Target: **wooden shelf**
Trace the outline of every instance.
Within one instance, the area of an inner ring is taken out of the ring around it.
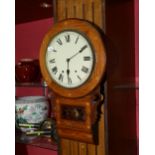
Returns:
[[[46,96],[48,95],[48,87],[46,83],[47,82],[30,82],[32,83],[28,82],[30,83],[25,82],[27,83],[22,83],[17,82],[16,81],[15,86],[18,87],[24,88],[22,87],[29,88],[39,88],[40,87],[41,88],[42,86],[43,91],[43,95]]]
[[[15,5],[15,23],[18,24],[24,23],[27,22],[32,22],[38,20],[46,19],[47,18],[52,18],[53,16],[53,0],[45,0],[47,1],[41,0],[16,0]]]
[[[59,150],[58,149],[56,142],[53,141],[51,137],[41,136],[37,136],[33,137],[31,136],[27,136],[23,133],[16,133],[16,137],[15,139],[16,143],[21,143],[29,145],[31,145],[43,148],[49,149],[55,151]]]
[[[16,82],[16,87],[47,87],[47,85],[48,84],[39,82],[35,82],[27,83],[29,82],[23,83]]]

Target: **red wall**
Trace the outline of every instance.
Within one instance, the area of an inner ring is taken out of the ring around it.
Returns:
[[[21,144],[17,143],[15,149],[15,155],[57,155],[57,152],[52,150],[42,148],[30,145]]]
[[[39,51],[42,40],[45,34],[53,24],[53,19],[49,18],[49,19],[42,20],[25,23],[19,24],[15,26],[15,62],[17,63],[20,59],[25,58],[34,58],[34,59],[38,58],[39,54]],[[27,87],[28,88],[18,87],[16,89],[16,96],[20,96],[37,95],[41,95],[43,94],[43,90],[39,88]]]
[[[42,20],[30,22],[16,25],[15,28],[15,40],[16,62],[20,59],[23,58],[38,58],[41,41],[42,41],[43,37],[48,30],[53,24],[53,20],[51,18],[49,19]]]
[[[20,59],[25,58],[38,58],[41,41],[42,41],[43,37],[48,30],[53,24],[53,20],[51,18],[49,19],[42,20],[26,23],[16,25],[15,30],[15,52],[16,64]],[[37,147],[32,146],[30,145],[16,144],[16,155],[57,155],[57,151],[54,151]],[[37,95],[41,95],[44,93],[43,92],[42,88],[20,87],[16,87],[16,96],[20,96]]]

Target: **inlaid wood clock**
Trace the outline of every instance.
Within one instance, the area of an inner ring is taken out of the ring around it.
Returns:
[[[49,87],[54,93],[54,100],[56,119],[57,128],[58,134],[61,138],[69,139],[81,142],[92,143],[97,143],[97,136],[95,131],[98,113],[98,107],[103,97],[100,92],[100,87],[106,68],[106,56],[105,45],[102,39],[102,37],[95,24],[88,20],[82,18],[72,17],[67,17],[70,15],[65,12],[63,13],[66,14],[66,18],[55,22],[54,26],[46,33],[43,39],[40,50],[40,65],[42,74]],[[64,2],[66,1],[60,0],[59,3],[55,1],[55,8],[60,3]],[[73,1],[75,5],[75,1],[69,0],[69,4],[73,6]],[[76,11],[74,6],[74,15]]]

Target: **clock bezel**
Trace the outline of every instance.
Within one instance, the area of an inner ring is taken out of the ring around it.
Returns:
[[[106,58],[105,45],[100,34],[96,28],[90,23],[86,21],[78,19],[66,19],[68,20],[61,21],[56,24],[48,31],[43,39],[40,50],[40,53],[39,58],[41,71],[44,79],[47,83],[47,84],[53,91],[61,96],[65,97],[74,98],[85,96],[97,87],[101,81],[106,68]],[[66,30],[70,30],[78,32],[85,35],[89,41],[93,50],[95,59],[95,63],[93,66],[92,72],[87,80],[83,84],[78,87],[72,88],[68,88],[61,86],[54,81],[51,77],[46,66],[46,59],[45,61],[46,51],[48,46],[51,39],[52,38],[57,34],[61,32]]]
[[[67,29],[68,30],[64,30],[60,32],[59,32],[53,36],[52,36],[51,40],[53,40],[55,37],[64,32],[73,32],[78,34],[82,36],[88,43],[91,49],[91,50],[93,57],[93,63],[91,68],[91,72],[89,73],[88,78],[81,83],[77,86],[69,87],[68,85],[68,87],[58,83],[52,76],[51,74],[51,77],[56,83],[62,87],[69,89],[77,88],[84,84],[89,78],[91,76],[93,68],[94,68],[95,60],[96,62],[95,58],[93,46],[91,45],[91,41],[90,41],[88,37],[87,39],[87,36],[81,32],[77,30]],[[52,42],[50,41],[48,45]],[[48,68],[47,66],[47,71],[48,69]],[[50,72],[48,71],[49,73],[50,75]],[[46,58],[46,53],[45,56]]]

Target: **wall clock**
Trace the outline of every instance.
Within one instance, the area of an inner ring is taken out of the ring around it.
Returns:
[[[49,87],[55,92],[61,96],[74,98],[75,97],[80,97],[85,95],[91,92],[100,82],[102,78],[105,71],[106,59],[105,52],[105,48],[103,42],[99,33],[91,24],[85,21],[74,19],[68,19],[55,24],[49,31],[45,36],[42,43],[40,51],[40,63],[42,72],[44,77],[47,82]]]
[[[57,23],[48,31],[43,39],[40,50],[40,65],[42,74],[49,87],[55,94],[55,111],[56,115],[58,132],[60,137],[73,139],[93,143],[94,141],[94,137],[92,128],[96,120],[97,106],[101,99],[100,96],[100,84],[102,79],[105,72],[106,64],[106,57],[105,46],[101,36],[95,26],[88,22],[83,20],[77,19],[67,19]]]

